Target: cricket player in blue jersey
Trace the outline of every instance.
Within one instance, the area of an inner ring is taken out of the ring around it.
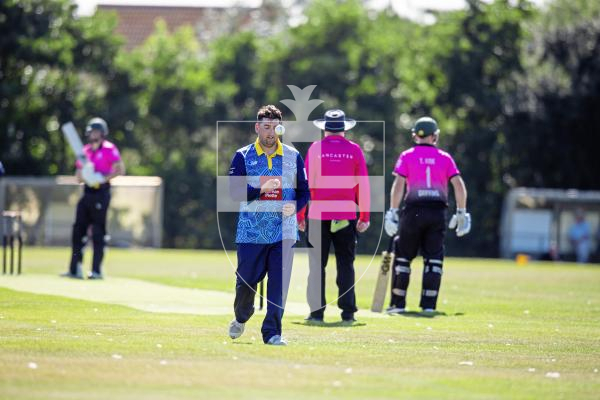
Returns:
[[[234,304],[235,317],[229,325],[229,335],[234,340],[242,335],[246,323],[254,313],[254,302],[257,285],[267,275],[267,312],[261,330],[264,343],[271,345],[287,345],[282,336],[282,318],[291,275],[293,256],[293,246],[298,239],[298,230],[296,213],[306,205],[310,197],[303,159],[297,150],[280,142],[275,130],[282,120],[282,112],[273,105],[266,105],[258,111],[255,129],[257,136],[256,141],[236,151],[230,166],[230,192],[234,200],[240,201],[240,210],[238,220],[236,237],[238,265],[236,275],[236,292]]]

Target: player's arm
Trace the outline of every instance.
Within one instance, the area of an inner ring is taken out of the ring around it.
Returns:
[[[357,229],[359,232],[363,232],[367,230],[370,224],[370,186],[366,162],[362,150],[358,149],[356,158],[357,162],[356,166],[355,175],[358,180],[358,196],[359,218]]]
[[[296,194],[297,210],[303,210],[307,204],[310,199],[310,194],[307,176],[304,161],[299,153],[297,156],[296,190]]]
[[[406,179],[405,177],[397,174],[392,186],[390,193],[390,207],[394,209],[398,209],[399,208],[404,195]]]
[[[304,166],[307,183],[308,190],[315,187],[314,182],[314,173],[310,166],[311,162],[312,152],[311,154],[312,145],[307,152],[305,161]],[[299,210],[297,214],[298,228],[300,231],[304,232],[306,228],[306,223],[307,203],[303,207],[298,206],[298,210]]]
[[[296,185],[294,199],[295,197],[296,203],[286,203],[283,207],[283,215],[288,217],[295,216],[298,218],[297,213],[298,210],[302,210],[306,205],[310,197],[307,179],[306,177],[304,163],[299,153],[298,152],[296,162]]]
[[[466,186],[463,180],[459,174],[451,178],[451,183],[453,187],[456,201],[456,205],[458,209],[466,209],[467,197],[467,193]]]
[[[121,175],[125,175],[125,165],[123,161],[119,160],[114,163],[113,164],[111,173],[105,177],[107,182],[116,177]]]
[[[406,151],[401,154],[396,162],[393,172],[395,178],[390,193],[390,207],[385,215],[384,222],[384,228],[389,237],[394,237],[398,231],[399,219],[398,210],[405,195],[405,191],[406,177],[409,175]]]
[[[84,181],[82,174],[81,168],[77,168],[75,173],[75,177],[77,178],[78,183],[83,183]]]
[[[569,229],[568,236],[569,240],[572,246],[574,246],[577,242],[575,234],[574,227],[572,227]]]
[[[241,201],[246,201],[250,202],[259,198],[261,192],[261,188],[256,188],[246,183],[246,187],[244,191],[244,185],[240,184],[242,178],[234,178],[237,177],[244,177],[247,175],[244,158],[242,154],[237,151],[230,165],[229,176],[230,176],[229,183],[230,194],[233,200],[243,202]]]
[[[467,193],[465,184],[460,175],[454,175],[450,180],[453,186],[457,208],[456,212],[450,221],[449,226],[450,229],[456,229],[456,235],[460,237],[469,233],[471,229],[471,215],[466,211]]]
[[[385,215],[384,222],[384,228],[389,237],[394,237],[398,230],[399,219],[398,210],[404,196],[406,177],[395,172],[395,178],[390,193],[390,207]]]

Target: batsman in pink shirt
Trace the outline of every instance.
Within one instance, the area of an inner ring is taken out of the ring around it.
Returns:
[[[443,269],[445,225],[448,194],[448,181],[453,185],[457,209],[448,226],[456,231],[457,236],[463,236],[471,230],[471,216],[466,211],[467,190],[452,156],[436,147],[439,136],[437,121],[427,116],[417,120],[412,129],[412,135],[415,146],[403,152],[398,158],[393,173],[396,177],[391,190],[390,208],[386,213],[384,226],[387,234],[395,239],[395,256],[392,283],[392,293],[390,306],[386,311],[391,314],[403,313],[406,309],[406,297],[411,270],[411,261],[420,253],[424,260],[424,266],[420,306],[424,312],[435,312]],[[403,206],[398,216],[398,208],[403,201]]]
[[[91,236],[93,248],[92,270],[87,279],[103,279],[102,264],[105,246],[107,213],[110,202],[110,179],[125,173],[125,167],[117,147],[106,139],[108,132],[108,124],[101,118],[91,118],[86,127],[85,134],[88,142],[83,148],[86,160],[85,165],[77,160],[76,167],[76,176],[80,182],[84,183],[83,195],[77,204],[75,221],[72,231],[72,253],[69,268],[62,276],[70,278],[83,279],[82,264],[84,247],[88,240],[88,230],[91,226]]]
[[[311,196],[308,213],[308,237],[311,248],[309,248],[309,271],[307,297],[311,312],[307,320],[314,322],[322,322],[326,305],[325,290],[325,268],[328,262],[329,250],[332,244],[335,251],[337,272],[338,300],[342,320],[347,323],[355,322],[354,314],[357,310],[354,288],[355,280],[354,260],[358,233],[365,232],[369,228],[370,190],[367,168],[363,152],[359,145],[347,139],[344,134],[356,125],[356,121],[346,118],[343,110],[330,110],[325,113],[325,118],[314,121],[315,125],[324,131],[324,138],[312,144],[307,153],[305,165]],[[305,208],[298,215],[300,231],[306,228]],[[357,221],[357,206],[359,211],[359,216]]]

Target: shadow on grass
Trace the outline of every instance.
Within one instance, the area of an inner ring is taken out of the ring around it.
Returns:
[[[303,321],[301,322],[295,321],[292,324],[304,326],[317,327],[331,328],[346,327],[350,328],[366,326],[368,324],[361,322],[355,322],[351,323],[342,321],[330,322],[325,322]]]
[[[252,345],[256,343],[254,342],[248,342],[236,341],[232,341],[231,344],[234,345]]]
[[[429,318],[427,319],[435,318],[441,316],[463,316],[465,313],[459,312],[452,314],[448,314],[444,312],[434,311],[436,312],[425,312],[411,311],[407,311],[399,314],[393,314],[392,317],[398,317],[421,318]]]

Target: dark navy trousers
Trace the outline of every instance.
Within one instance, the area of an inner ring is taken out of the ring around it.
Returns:
[[[88,228],[91,226],[92,239],[94,252],[93,254],[92,271],[98,274],[102,274],[102,263],[104,255],[107,213],[109,206],[111,197],[109,184],[105,184],[99,189],[93,189],[85,187],[83,196],[79,201],[77,205],[75,222],[72,230],[72,255],[69,269],[71,274],[76,274],[78,264],[81,264],[83,257],[83,250],[87,241]]]
[[[267,277],[267,309],[265,318],[263,322],[261,331],[265,344],[273,335],[281,335],[282,331],[281,323],[284,311],[291,274],[291,270],[293,259],[293,250],[294,240],[284,240],[271,244],[237,243],[237,249],[238,265],[236,275],[236,293],[234,303],[234,309],[236,320],[241,323],[247,322],[254,313],[254,302],[257,286],[260,281]]]

